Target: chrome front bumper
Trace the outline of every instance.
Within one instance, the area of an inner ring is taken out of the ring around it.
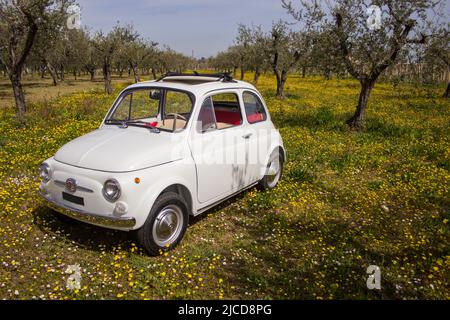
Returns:
[[[130,229],[135,226],[136,222],[134,218],[130,217],[126,217],[104,216],[96,214],[91,213],[83,210],[71,207],[48,198],[40,190],[39,193],[47,202],[47,206],[53,210],[74,219],[84,222],[108,228],[119,229]]]

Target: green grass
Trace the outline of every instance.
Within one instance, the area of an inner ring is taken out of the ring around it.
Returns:
[[[35,298],[58,299],[136,298],[141,299],[233,298],[246,299],[402,299],[449,299],[450,251],[449,211],[450,105],[448,100],[440,98],[443,88],[403,85],[396,87],[382,83],[375,87],[368,110],[366,128],[363,132],[350,132],[342,122],[352,114],[357,100],[358,84],[349,80],[326,80],[291,76],[287,84],[287,100],[274,99],[274,77],[262,77],[259,85],[286,145],[288,157],[282,182],[273,192],[248,191],[192,220],[182,245],[175,250],[156,258],[146,256],[127,233],[112,231],[56,218],[37,195],[38,179],[36,172],[38,165],[66,142],[97,127],[114,98],[100,93],[100,88],[46,100],[33,100],[24,125],[16,121],[11,107],[0,108],[0,298],[13,299]],[[82,269],[82,288],[76,291],[66,290],[66,267],[78,263]],[[366,268],[373,264],[381,267],[382,290],[371,291],[366,288]]]

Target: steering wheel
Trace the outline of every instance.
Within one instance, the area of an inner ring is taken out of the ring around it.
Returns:
[[[181,118],[179,119],[183,120],[187,122],[187,118],[182,115],[181,115],[177,113],[169,113],[165,115],[168,116],[174,116],[173,127],[173,132],[175,132],[176,126],[176,122],[177,118]]]

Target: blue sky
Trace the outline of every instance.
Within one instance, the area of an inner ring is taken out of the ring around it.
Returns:
[[[281,18],[293,21],[281,6],[281,0],[136,0],[132,1],[114,0],[77,0],[81,7],[82,25],[88,26],[91,31],[109,31],[119,20],[121,24],[131,23],[138,30],[143,37],[150,40],[165,44],[178,51],[188,55],[194,50],[194,57],[207,57],[215,54],[219,51],[225,49],[232,44],[236,35],[238,23],[262,25],[264,29],[270,28],[272,22]]]

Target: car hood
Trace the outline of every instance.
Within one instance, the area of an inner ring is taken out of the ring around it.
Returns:
[[[58,150],[54,157],[55,160],[63,163],[79,167],[96,170],[112,172],[127,172],[146,168],[182,159],[185,153],[182,147],[182,134],[162,132],[154,133],[145,128],[129,127],[125,129],[115,128],[102,128],[77,138],[66,144]]]

